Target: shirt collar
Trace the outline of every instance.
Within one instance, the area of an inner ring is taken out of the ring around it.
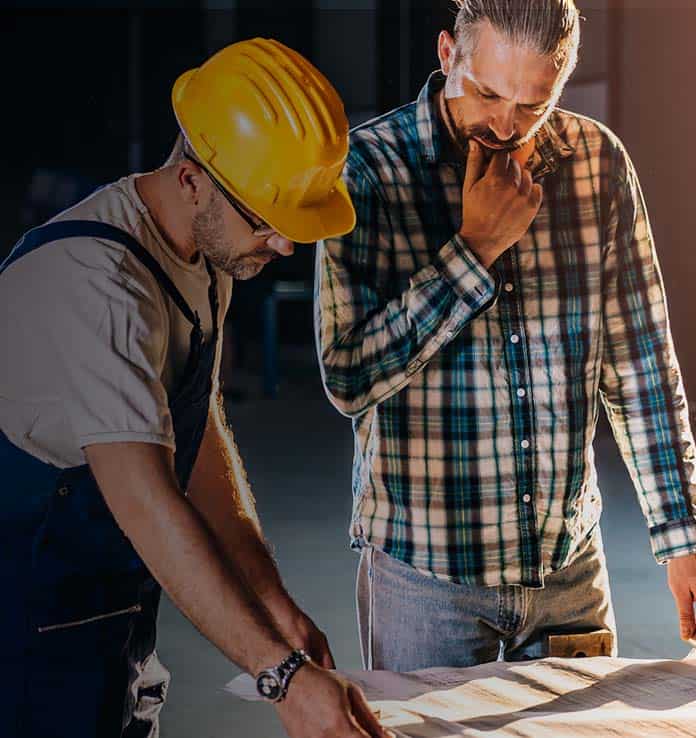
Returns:
[[[439,69],[430,74],[426,83],[421,90],[416,101],[416,118],[417,130],[423,157],[431,163],[450,163],[463,164],[462,155],[452,142],[440,118],[435,101],[435,95],[444,85],[446,77]],[[564,139],[554,125],[555,116],[553,113],[535,135],[536,146],[532,162],[532,172],[536,178],[556,171],[562,159],[572,156],[576,150]]]

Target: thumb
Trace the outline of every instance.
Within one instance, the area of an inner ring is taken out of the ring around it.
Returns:
[[[675,596],[675,600],[679,616],[680,632],[680,637],[685,640],[691,638],[694,634],[696,624],[694,621],[693,598],[691,592],[687,590]]]
[[[484,155],[480,144],[472,138],[469,141],[469,150],[467,159],[465,179],[463,187],[465,192],[469,192],[482,176],[484,168]]]
[[[380,724],[367,702],[361,690],[353,684],[348,684],[348,694],[351,706],[352,712],[361,729],[365,730],[369,734],[370,738],[384,738],[387,734]]]

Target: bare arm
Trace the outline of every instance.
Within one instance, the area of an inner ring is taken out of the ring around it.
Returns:
[[[274,561],[266,546],[245,471],[232,434],[227,424],[220,398],[212,404],[204,436],[188,489],[188,497],[211,531],[230,568],[241,575],[268,610],[282,635],[295,647],[305,648],[322,667],[333,668],[334,664],[325,637],[314,624],[296,605],[286,590]]]
[[[197,628],[229,658],[250,673],[255,673],[265,666],[279,662],[292,649],[281,636],[267,611],[243,579],[234,576],[219,553],[214,537],[201,516],[180,493],[174,471],[171,451],[163,446],[137,443],[94,444],[85,448],[86,457],[107,503],[119,524],[151,571],[175,603]]]
[[[263,668],[279,663],[291,650],[290,644],[282,637],[268,612],[251,588],[231,570],[214,537],[201,515],[181,493],[175,475],[171,451],[163,446],[139,443],[94,444],[85,448],[86,457],[107,504],[122,529],[168,595],[197,628],[229,658],[253,675]],[[386,736],[371,713],[357,687],[312,664],[301,669],[293,680],[286,699],[277,709],[290,738],[382,738]]]

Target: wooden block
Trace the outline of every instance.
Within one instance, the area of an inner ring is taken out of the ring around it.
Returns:
[[[570,658],[604,656],[611,656],[614,638],[612,632],[608,630],[600,630],[588,633],[548,635],[549,656],[555,657]]]

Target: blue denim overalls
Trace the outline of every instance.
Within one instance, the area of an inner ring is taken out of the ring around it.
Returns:
[[[157,736],[157,716],[164,699],[167,683],[144,679],[144,665],[153,659],[160,588],[114,520],[87,465],[61,470],[17,448],[0,430],[0,465],[3,477],[0,489],[0,732],[2,738],[143,738]],[[218,300],[215,272],[206,260],[210,280],[209,297],[214,329],[211,340],[204,340],[199,319],[154,258],[130,235],[110,225],[91,221],[66,221],[47,224],[26,233],[0,268],[0,276],[11,263],[46,243],[82,235],[121,243],[152,272],[158,283],[192,324],[188,362],[178,389],[169,396],[176,441],[175,468],[182,491],[186,489],[205,428],[211,395],[218,328]]]

